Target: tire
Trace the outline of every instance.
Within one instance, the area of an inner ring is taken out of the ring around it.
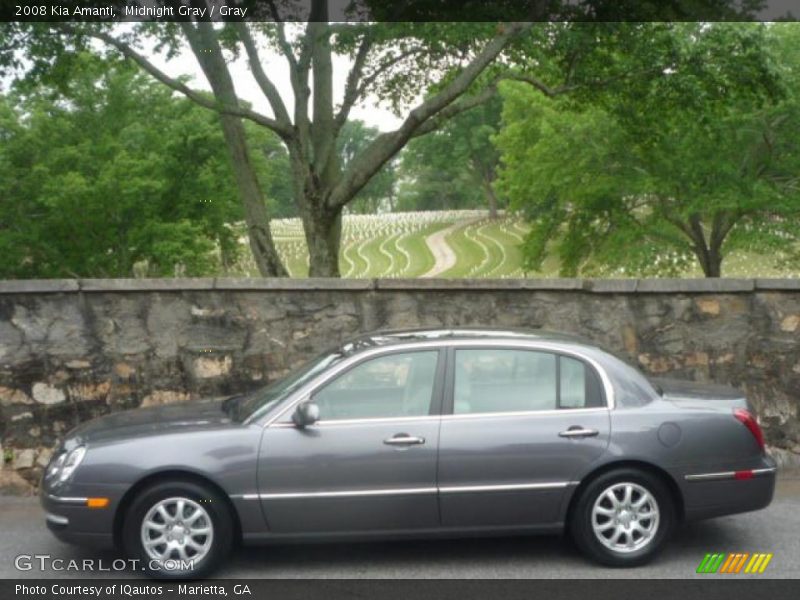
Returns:
[[[612,470],[599,476],[588,484],[580,493],[570,519],[570,532],[578,548],[589,558],[603,565],[614,567],[632,567],[646,564],[661,551],[669,538],[676,523],[676,511],[670,491],[661,479],[645,471],[631,468]],[[630,488],[629,502],[624,501]],[[609,493],[618,501],[614,504]]]
[[[123,548],[128,557],[139,561],[136,567],[151,577],[165,579],[187,579],[204,577],[218,567],[231,550],[234,538],[234,523],[225,498],[209,487],[189,481],[176,480],[157,483],[142,490],[134,499],[125,515],[122,533]],[[183,506],[183,518],[179,516],[178,509]],[[145,545],[145,538],[154,543]],[[192,568],[184,568],[188,562]]]

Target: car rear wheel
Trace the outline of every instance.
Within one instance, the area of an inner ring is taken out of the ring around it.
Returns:
[[[619,469],[603,474],[589,483],[580,494],[571,516],[570,530],[577,545],[587,556],[604,565],[619,567],[642,565],[649,561],[663,548],[674,526],[675,520],[675,508],[668,488],[659,478],[647,472],[636,469]]]
[[[139,560],[139,566],[151,577],[179,579],[205,576],[218,566],[231,549],[233,538],[233,522],[225,500],[215,491],[208,487],[187,481],[160,482],[145,489],[134,499],[127,512],[123,527],[123,545],[128,556]]]

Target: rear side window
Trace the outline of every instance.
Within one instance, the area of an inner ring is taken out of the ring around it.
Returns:
[[[559,366],[559,380],[560,384],[559,395],[559,407],[564,409],[577,408],[589,408],[602,407],[604,403],[601,385],[595,370],[581,360],[561,355],[558,360]]]
[[[456,349],[455,354],[455,365],[453,399],[453,414],[468,414],[541,411],[560,409],[598,407],[603,406],[603,398],[599,380],[593,369],[580,360],[547,352],[510,349]]]

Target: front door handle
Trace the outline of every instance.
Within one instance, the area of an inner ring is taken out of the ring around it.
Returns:
[[[417,436],[413,436],[406,434],[398,434],[394,436],[386,439],[382,442],[387,445],[400,446],[420,445],[425,443],[425,438]]]
[[[567,438],[578,438],[593,437],[599,434],[598,430],[585,428],[579,426],[575,426],[567,429],[568,430],[563,431],[558,434],[560,437]]]

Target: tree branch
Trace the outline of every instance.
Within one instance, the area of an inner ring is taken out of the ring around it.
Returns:
[[[295,99],[294,116],[294,122],[299,132],[297,147],[302,155],[306,157],[308,153],[305,143],[309,136],[310,128],[308,113],[308,103],[311,93],[308,83],[308,74],[311,58],[311,43],[309,39],[309,30],[307,24],[299,57],[295,55],[294,51],[286,35],[285,24],[276,5],[274,0],[267,0],[271,12],[275,23],[279,47],[289,66],[290,80],[293,90]]]
[[[256,45],[251,35],[249,27],[245,22],[236,22],[234,25],[244,46],[245,50],[247,54],[250,67],[255,79],[271,106],[277,121],[287,128],[291,128],[291,121],[287,110],[278,90],[266,74],[263,69]]]
[[[575,85],[564,85],[554,88],[549,86],[537,78],[531,75],[515,73],[510,73],[503,75],[503,79],[523,82],[528,84],[541,92],[548,97],[554,97],[571,91],[579,87]]]
[[[356,93],[356,99],[361,98],[368,89],[381,75],[404,59],[422,52],[422,49],[417,47],[402,52],[378,67],[363,79]]]
[[[279,47],[287,60],[291,69],[297,69],[297,60],[285,33],[285,25],[275,4],[274,0],[268,0],[268,4],[274,20],[275,22]]]
[[[97,39],[118,50],[122,55],[138,64],[144,71],[163,84],[180,93],[202,107],[227,115],[236,116],[250,120],[266,127],[283,136],[292,133],[275,120],[250,109],[236,105],[222,104],[217,101],[206,96],[203,92],[192,89],[178,79],[172,78],[159,69],[143,56],[127,44],[103,31],[91,31],[78,29],[67,23],[56,23],[52,26],[65,33],[88,36]]]
[[[439,113],[468,90],[470,86],[484,70],[503,50],[515,37],[530,29],[533,23],[514,23],[506,26],[503,32],[494,37],[457,76],[438,93],[428,98],[411,110],[406,118],[398,129],[380,135],[357,157],[351,163],[335,187],[328,201],[330,208],[341,208],[365,185],[373,175],[407,143],[417,129],[429,119]]]
[[[738,220],[740,215],[735,212],[717,211],[714,216],[710,241],[710,248],[717,252],[721,249],[724,242],[731,230]]]
[[[556,87],[552,87],[532,75],[521,73],[510,72],[502,75],[502,79],[524,82],[530,85],[544,94],[549,97],[554,97],[580,89],[604,88],[614,82],[634,77],[638,77],[646,74],[661,71],[662,67],[658,66],[631,72],[623,73],[604,79],[598,79],[579,83],[566,83]],[[568,82],[573,78],[569,73],[567,77]]]
[[[347,78],[342,104],[338,112],[335,117],[335,125],[337,132],[347,120],[351,109],[360,95],[360,81],[363,75],[363,70],[370,50],[372,46],[372,37],[368,30],[364,35],[355,56],[354,62]]]
[[[489,100],[496,94],[497,90],[496,84],[492,83],[478,94],[451,104],[437,114],[436,116],[429,119],[414,131],[411,137],[418,137],[439,129],[445,122],[460,114],[485,103]]]
[[[312,0],[310,18],[307,30],[307,36],[310,40],[313,66],[312,73],[314,91],[312,102],[313,125],[311,129],[311,138],[313,149],[314,174],[317,178],[329,180],[337,175],[338,169],[334,164],[335,158],[335,126],[333,104],[333,77],[332,52],[328,19],[328,0]]]

